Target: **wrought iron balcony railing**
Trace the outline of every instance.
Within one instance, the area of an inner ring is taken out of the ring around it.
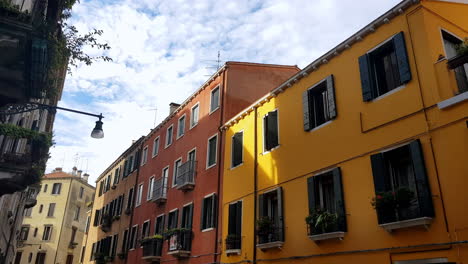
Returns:
[[[178,167],[176,178],[176,181],[177,189],[184,190],[189,190],[193,189],[195,185],[196,165],[197,162],[194,160],[189,160]]]
[[[168,254],[173,255],[177,257],[187,257],[190,255],[192,238],[192,230],[174,230],[170,236],[168,238]]]
[[[161,258],[163,243],[163,239],[161,238],[147,238],[149,239],[145,239],[140,243],[143,247],[143,255],[142,259],[155,260],[157,260]]]
[[[226,247],[226,251],[236,250],[240,250],[241,248],[241,238],[243,238],[239,235],[237,235],[229,234],[226,239],[225,241]]]
[[[163,178],[159,178],[161,179],[156,180],[154,184],[153,195],[152,201],[158,203],[162,203],[166,202],[167,198],[167,179]]]

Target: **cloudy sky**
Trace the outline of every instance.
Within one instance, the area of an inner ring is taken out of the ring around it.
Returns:
[[[79,66],[67,78],[60,106],[103,114],[105,138],[97,140],[89,137],[96,118],[58,111],[54,128],[54,137],[56,144],[52,149],[47,172],[58,166],[69,172],[74,165],[90,174],[91,183],[136,139],[149,133],[150,129],[167,116],[170,102],[181,102],[202,84],[215,70],[218,50],[222,61],[242,61],[294,65],[302,68],[324,53],[397,4],[398,0],[377,1],[373,0],[157,0],[83,0],[74,7],[71,22],[83,33],[95,28],[105,30],[102,39],[113,48],[106,53],[114,62],[98,62],[90,66]],[[85,51],[91,55],[101,55],[100,51],[89,49]]]

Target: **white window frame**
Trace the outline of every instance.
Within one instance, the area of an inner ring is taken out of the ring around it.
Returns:
[[[196,126],[198,125],[200,117],[200,103],[198,102],[191,107],[190,116],[190,123],[189,127],[191,127],[188,129],[191,129]],[[198,114],[197,119],[195,124],[194,122],[193,115],[194,111],[193,111],[197,106],[198,108]]]
[[[167,227],[169,223],[169,215],[174,212],[177,211],[177,222],[175,226],[176,226],[176,229],[179,223],[180,219],[178,211],[179,211],[179,208],[175,208],[171,210],[167,213],[167,222],[165,224]]]
[[[230,160],[231,165],[230,168],[233,169],[234,169],[242,165],[243,165],[244,161],[244,148],[243,150],[244,142],[244,131],[243,129],[241,130],[236,132],[232,135],[231,140],[231,162]],[[242,149],[241,147],[242,152],[241,163],[235,166],[233,166],[233,154],[234,147],[233,149],[234,143],[233,145],[234,141],[233,142],[234,136],[238,133],[242,133]]]
[[[177,135],[176,140],[184,136],[186,131],[186,114],[184,114],[178,119],[177,124]],[[184,119],[184,130],[182,134],[180,135],[179,136],[180,132],[180,123],[181,119]]]
[[[166,148],[168,148],[171,144],[172,146],[172,144],[174,140],[173,136],[174,132],[173,126],[175,125],[171,124],[166,130],[165,147]],[[168,138],[169,133],[169,129],[171,129],[172,130],[171,135],[172,133],[171,137],[171,141],[170,143],[168,142],[169,136]]]
[[[176,173],[177,169],[177,162],[180,161],[182,165],[183,161],[182,163],[182,157],[180,157],[174,161],[173,173],[172,186],[172,187],[176,187],[177,186],[176,181],[176,177],[177,177]]]
[[[152,158],[156,157],[159,153],[160,141],[160,136],[157,136],[153,141],[152,157]],[[155,152],[155,150],[156,140],[157,142],[157,147]]]
[[[214,201],[214,196],[217,194],[214,192],[204,196],[202,200],[202,203],[204,203],[205,199],[210,198],[210,196],[213,200],[211,201]],[[215,225],[213,227],[209,227],[201,230],[201,232],[207,232],[213,230],[216,226],[216,224],[213,224]],[[213,215],[213,217],[214,223],[217,223],[216,222],[215,215]],[[204,213],[202,210],[201,212],[202,216]],[[212,214],[214,214],[214,211],[212,211]],[[215,205],[216,207],[216,204]]]
[[[136,207],[140,206],[142,201],[142,195],[144,187],[144,183],[143,182],[138,185],[136,197],[135,206]]]
[[[217,85],[215,88],[210,91],[210,109],[209,107],[210,112],[209,113],[210,115],[216,111],[220,108],[220,100],[221,96],[220,85]],[[213,92],[218,89],[218,95],[219,93],[218,99],[217,106],[216,108],[212,110],[212,104],[211,106],[212,100]]]
[[[41,241],[51,241],[52,237],[53,229],[53,225],[47,224],[48,225],[44,225],[44,230],[43,235]],[[46,227],[49,227],[50,229],[50,231],[48,233],[47,239],[44,239],[44,234],[46,230]]]
[[[152,175],[149,179],[148,185],[147,196],[147,201],[151,200],[153,195],[155,179],[155,175]]]
[[[133,239],[132,241],[128,241],[130,242],[132,247],[128,249],[130,250],[128,251],[135,250],[136,248],[136,246],[138,238],[137,239],[138,233],[138,224],[135,225],[131,227],[133,228],[131,228],[129,234],[131,239],[132,235],[132,232],[134,227],[136,227],[135,236],[134,234]]]
[[[279,131],[280,126],[279,113],[279,109],[277,108],[267,112],[264,116],[263,114],[262,123],[262,147],[263,153],[261,154],[267,154],[277,149],[281,146],[280,135],[280,129]],[[265,131],[265,124],[264,119],[269,115],[267,114],[274,111],[278,112],[277,113],[277,126],[278,136],[277,134],[278,140],[278,145],[269,150],[267,150],[265,149],[266,145]]]
[[[195,160],[196,162],[197,154],[197,148],[195,147],[193,148],[187,152],[187,162],[189,160],[189,156],[191,152],[195,152]]]
[[[145,165],[147,163],[148,151],[148,145],[146,145],[143,149],[142,153],[141,166]]]
[[[216,166],[217,163],[218,147],[219,142],[218,133],[217,133],[212,136],[208,138],[207,142],[207,146],[206,163],[206,169],[209,169],[215,166]],[[216,145],[215,160],[214,164],[210,165],[209,164],[209,144],[211,139],[213,138],[216,137]]]
[[[143,222],[142,227],[142,229],[141,238],[145,238],[143,236],[143,230],[144,232],[143,228],[145,223],[148,223],[148,236],[150,236],[151,232],[150,233],[151,229],[151,226],[150,219],[147,219],[147,220]],[[141,247],[143,247],[142,245]]]

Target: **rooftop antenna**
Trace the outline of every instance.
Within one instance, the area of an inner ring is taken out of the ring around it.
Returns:
[[[156,125],[157,117],[157,107],[156,107],[152,109],[148,109],[149,111],[153,111],[154,109],[155,113],[154,118],[153,129]]]
[[[220,57],[220,52],[218,49],[217,55],[217,59],[215,60],[202,60],[205,62],[212,64],[214,63],[216,65],[211,65],[207,67],[204,68],[209,69],[216,69],[217,72],[220,69],[223,62]],[[210,75],[204,75],[207,76],[212,76]]]
[[[77,152],[74,156],[74,167],[76,167],[79,159],[79,155]]]
[[[85,173],[89,172],[88,171],[88,163],[89,159],[87,157],[86,162],[86,168]]]

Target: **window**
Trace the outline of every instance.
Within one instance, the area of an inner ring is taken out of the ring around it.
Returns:
[[[142,183],[140,184],[139,185],[137,191],[137,195],[136,202],[135,206],[137,206],[141,205],[142,198],[143,188],[143,183]]]
[[[79,196],[80,199],[82,199],[84,194],[84,188],[82,187],[80,187]]]
[[[116,254],[118,242],[118,234],[115,234],[113,237],[112,242],[112,246],[110,252],[111,256],[115,256]]]
[[[98,197],[99,197],[103,194],[104,184],[104,180],[102,180],[101,182],[100,180],[99,186]]]
[[[46,257],[46,253],[38,252],[36,256],[36,260],[35,264],[44,264],[45,262]]]
[[[42,213],[43,209],[43,205],[41,204],[39,207],[39,213]]]
[[[147,158],[148,146],[145,146],[142,153],[142,161],[141,165],[142,165],[146,164],[147,160]]]
[[[32,211],[33,208],[31,207],[32,208],[28,208],[24,209],[24,216],[27,217],[31,217]]]
[[[214,194],[203,199],[201,213],[201,230],[203,230],[216,227],[215,226],[216,218],[216,195]]]
[[[431,194],[427,177],[422,150],[419,140],[416,140],[407,145],[381,153],[371,155],[371,160],[373,177],[376,196],[392,195],[394,192],[396,197],[407,197],[404,201],[399,203],[396,209],[387,209],[383,208],[377,209],[378,222],[381,224],[423,217],[434,217],[434,212]]]
[[[169,166],[167,167],[165,167],[162,172],[163,184],[162,189],[163,187],[162,192],[162,197],[166,197],[167,191],[169,171]]]
[[[191,111],[190,124],[190,128],[192,128],[198,124],[199,118],[199,103],[198,103],[192,107]]]
[[[36,237],[37,236],[38,228],[35,228],[34,230],[33,237]]]
[[[360,57],[359,58],[359,62],[362,90],[363,101],[369,101],[386,93],[410,81],[411,79],[411,75],[403,32],[400,32],[393,37],[376,48]]]
[[[177,228],[178,222],[178,209],[174,209],[176,210],[170,211],[168,217],[167,228],[168,230],[172,229]]]
[[[20,240],[23,241],[27,240],[28,238],[30,227],[28,226],[23,226],[21,227],[20,236]]]
[[[278,111],[274,110],[265,115],[263,119],[263,128],[264,146],[264,150],[265,152],[270,151],[274,148],[278,146],[279,146],[279,140],[278,115]]]
[[[264,219],[272,223],[272,224],[260,232],[259,233],[259,244],[280,241],[284,241],[283,222],[282,191],[282,187],[278,187],[278,188],[268,192],[259,195],[258,201],[259,215],[259,221]]]
[[[167,148],[168,146],[172,144],[173,136],[173,125],[171,125],[171,126],[167,128],[166,135],[166,142],[165,147]]]
[[[210,106],[210,113],[211,113],[218,109],[220,104],[219,96],[220,92],[219,90],[219,86],[217,87],[211,91]]]
[[[179,167],[180,167],[182,163],[182,159],[180,157],[179,159],[175,161],[174,166],[174,171],[173,176],[172,187],[176,186],[177,181],[176,180],[177,176],[179,172]]]
[[[179,118],[178,123],[177,138],[179,138],[183,136],[185,132],[185,115],[183,115],[183,116]]]
[[[76,227],[72,227],[72,232],[70,240],[70,243],[74,243],[75,241],[75,240],[77,229]]]
[[[187,205],[182,208],[181,227],[182,228],[191,229],[192,227],[193,209],[193,203],[192,203],[188,205]]]
[[[145,239],[143,238],[149,237],[150,231],[150,220],[146,220],[143,224],[142,226],[141,239]]]
[[[309,235],[315,235],[319,234],[339,231],[344,232],[346,231],[346,218],[343,195],[341,175],[340,168],[335,168],[333,170],[308,178],[307,182],[309,206],[309,215],[316,215],[320,212],[327,212],[331,214],[336,214],[338,218],[336,227],[322,228],[318,229],[313,226],[309,226]]]
[[[136,226],[133,226],[130,233],[129,248],[130,249],[135,249],[138,235],[138,225],[134,225]]]
[[[155,180],[154,176],[152,176],[149,180],[148,190],[147,195],[147,201],[151,200],[153,195]]]
[[[304,128],[305,131],[308,131],[321,125],[330,120],[334,119],[337,116],[335,100],[334,87],[333,75],[330,75],[322,81],[303,92],[303,106]]]
[[[134,188],[131,188],[129,191],[127,203],[127,207],[125,208],[130,209],[133,207],[133,200],[134,192]]]
[[[88,215],[86,220],[85,231],[86,235],[89,231],[89,229],[91,218],[92,217]]]
[[[194,150],[191,150],[188,154],[187,160],[190,161],[195,161],[196,159],[196,149],[192,149]]]
[[[106,192],[110,190],[112,178],[111,179],[111,175],[109,175],[107,176],[106,185]]]
[[[47,241],[51,239],[52,231],[53,227],[50,225],[46,225],[45,227],[44,225],[44,230],[42,240]]]
[[[226,240],[226,249],[241,249],[241,239],[242,233],[241,235],[242,225],[242,201],[238,201],[229,205],[228,232],[228,236]]]
[[[79,221],[80,212],[80,208],[81,207],[77,206],[75,212],[74,219],[75,221]]]
[[[47,217],[53,217],[54,215],[55,207],[56,203],[50,203],[49,206]]]
[[[130,156],[127,169],[128,171],[127,170],[127,175],[131,173],[133,170],[134,164],[133,166],[134,159],[133,155],[131,156]]]
[[[123,177],[124,178],[126,178],[128,175],[128,160],[125,160],[124,164]]]
[[[52,190],[52,194],[58,195],[59,193],[60,195],[61,189],[61,183],[54,183],[53,186]]]
[[[82,246],[82,248],[80,258],[80,262],[83,263],[84,261],[84,257],[86,250],[86,246]]]
[[[45,184],[44,187],[44,192],[47,192],[48,186],[48,184]]]
[[[127,246],[128,244],[127,245],[128,233],[128,229],[126,229],[123,234],[122,246],[121,251],[122,252],[124,253],[127,252],[128,248]]]
[[[232,138],[231,155],[231,168],[233,168],[239,166],[243,161],[243,133],[242,131],[234,134]]]
[[[93,226],[98,226],[100,223],[100,216],[101,210],[96,210],[95,213],[94,219]]]
[[[154,157],[158,155],[159,147],[160,137],[158,137],[154,140],[153,144],[153,148],[152,157]]]
[[[210,168],[216,165],[217,157],[217,138],[218,140],[217,134],[208,139],[207,154],[207,168]]]
[[[19,251],[17,253],[16,251],[15,260],[14,264],[19,264],[21,263],[22,253],[23,252]]]
[[[119,167],[115,169],[114,174],[114,185],[118,184],[120,179],[120,167]]]
[[[155,221],[155,229],[154,234],[158,234],[162,235],[164,231],[164,227],[165,215],[161,215],[157,217]]]
[[[459,64],[455,64],[449,63],[449,68],[454,70],[459,92],[462,93],[468,91],[468,63]],[[442,30],[442,35],[444,47],[447,59],[449,60],[457,56],[456,47],[462,43],[461,39],[451,34],[444,30]]]

